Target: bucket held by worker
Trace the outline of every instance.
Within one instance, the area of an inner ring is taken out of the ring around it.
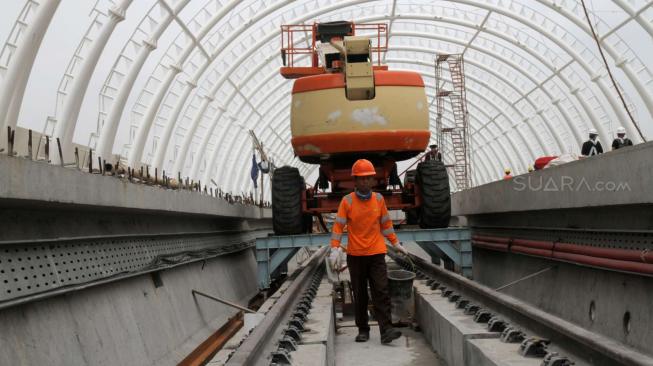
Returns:
[[[388,273],[388,279],[389,291],[392,307],[392,323],[410,323],[414,312],[413,291],[413,281],[415,277],[415,273],[410,271],[402,270],[390,270]]]

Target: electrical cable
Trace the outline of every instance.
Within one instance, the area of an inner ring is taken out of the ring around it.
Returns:
[[[605,56],[601,45],[592,23],[589,16],[584,0],[580,0],[580,1],[593,37],[597,45],[598,49],[611,81],[632,123],[638,132],[642,140],[642,141],[646,142],[646,139],[643,134],[631,113],[621,92],[613,76]]]

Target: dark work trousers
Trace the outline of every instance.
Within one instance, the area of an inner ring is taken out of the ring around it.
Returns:
[[[374,313],[382,334],[391,324],[391,305],[388,288],[387,269],[385,259],[385,254],[378,254],[367,256],[357,256],[347,255],[347,263],[350,276],[354,300],[355,314],[355,322],[360,331],[369,331],[368,316],[368,295],[367,286],[369,282],[374,308]]]

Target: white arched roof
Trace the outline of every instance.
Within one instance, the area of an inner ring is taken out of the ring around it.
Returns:
[[[578,151],[589,128],[596,128],[603,143],[608,146],[618,126],[623,125],[634,142],[643,141],[613,87],[590,30],[580,0],[453,0],[449,1],[411,0],[295,0],[207,0],[100,0],[84,9],[75,9],[60,0],[28,0],[2,23],[7,40],[0,56],[2,86],[0,98],[1,133],[28,120],[39,120],[45,133],[60,138],[65,150],[74,142],[91,146],[103,158],[115,152],[133,166],[144,164],[205,182],[213,181],[226,191],[246,192],[252,189],[249,173],[252,147],[247,130],[253,129],[277,165],[295,164],[306,177],[317,168],[295,160],[290,144],[289,109],[291,81],[280,77],[280,25],[339,20],[389,24],[389,46],[384,58],[390,68],[418,71],[425,80],[429,103],[435,96],[434,58],[436,53],[464,53],[471,142],[472,183],[476,185],[499,179],[506,166],[521,174],[538,156]],[[652,67],[653,0],[585,0],[610,68],[640,129],[648,136],[652,132],[653,98]],[[65,64],[47,60],[60,41]],[[47,83],[42,75],[58,74],[59,83]],[[435,103],[431,103],[431,131],[435,131]],[[50,101],[47,113],[35,106]],[[453,124],[445,111],[444,125]],[[62,29],[79,29],[62,35]],[[445,156],[450,153],[449,144],[445,144]]]

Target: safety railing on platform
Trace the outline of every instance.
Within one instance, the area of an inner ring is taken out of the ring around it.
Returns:
[[[311,67],[318,67],[318,60],[316,51],[317,37],[317,24],[294,24],[294,25],[281,25],[281,50],[283,65],[289,67],[295,67],[295,55],[313,55],[310,59]],[[372,43],[371,47],[372,59],[373,64],[380,66],[382,61],[382,54],[387,51],[388,41],[388,25],[384,23],[374,23],[358,24],[352,23],[352,36],[368,36]],[[306,46],[301,45],[305,42]]]

